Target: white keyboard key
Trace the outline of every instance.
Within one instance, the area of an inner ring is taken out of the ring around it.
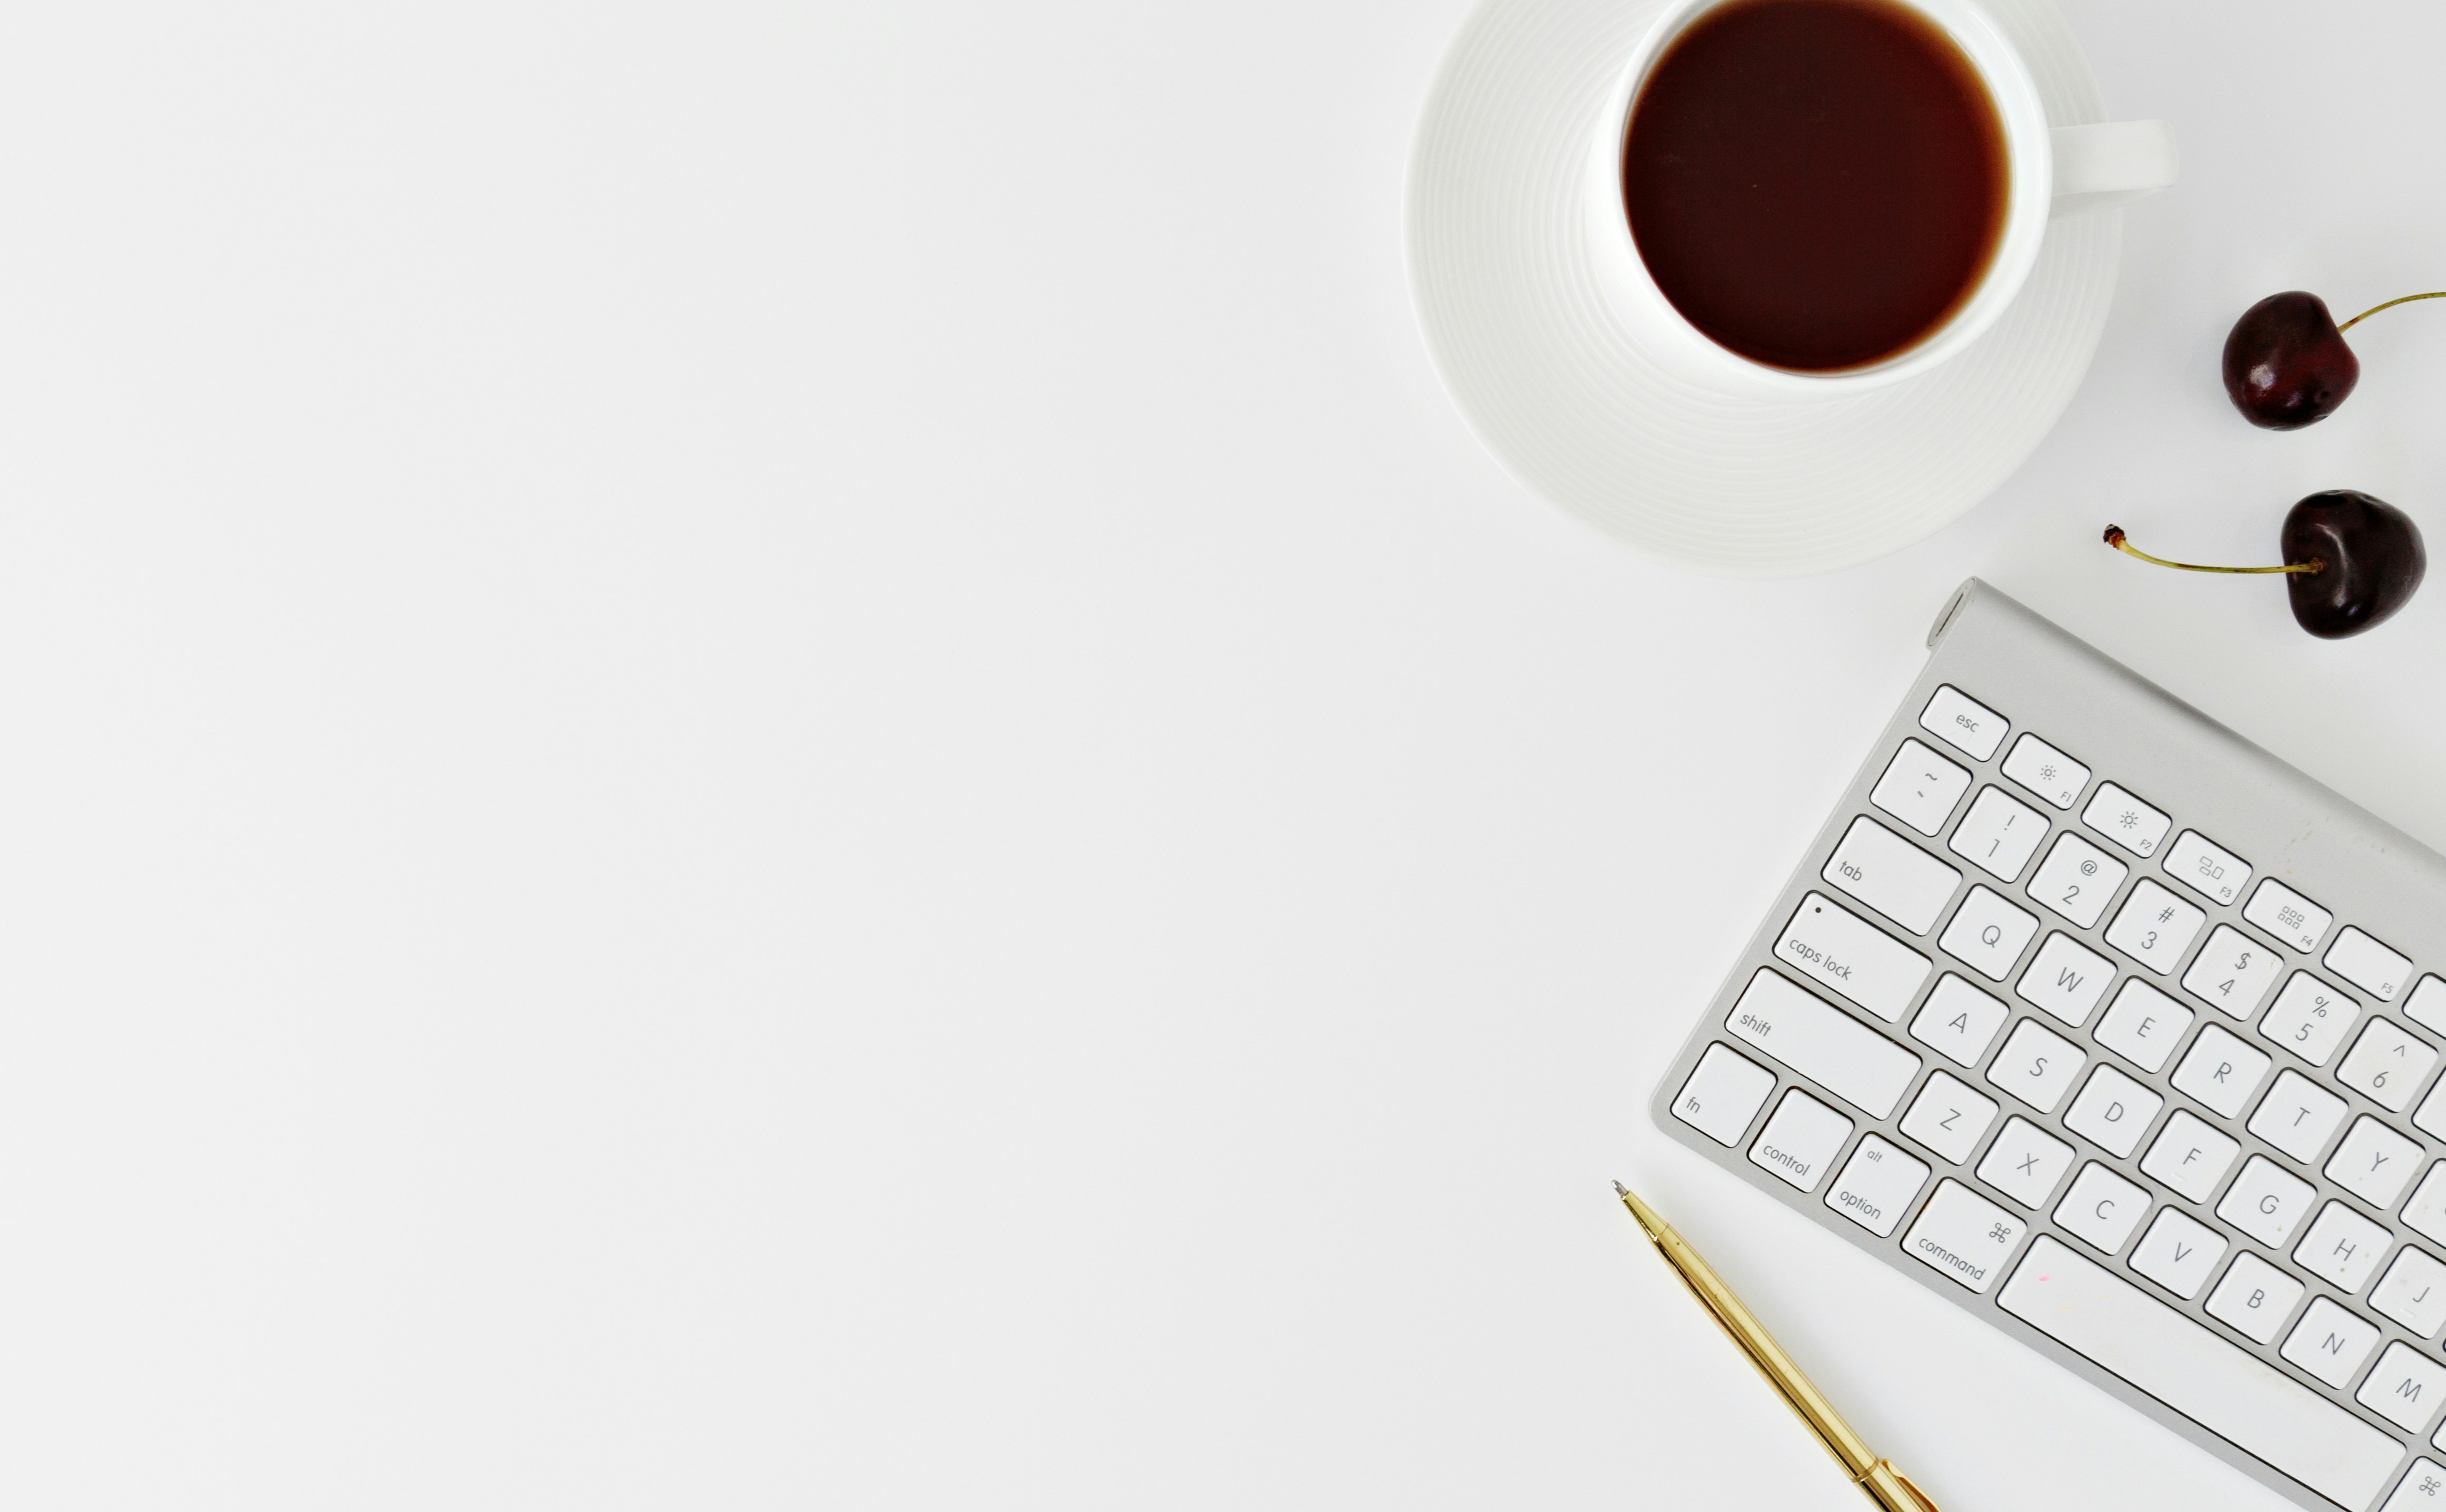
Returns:
[[[2446,1469],[2424,1458],[2418,1460],[2379,1512],[2434,1512],[2446,1506]]]
[[[2072,1146],[2050,1135],[2028,1121],[2018,1116],[2009,1119],[1977,1169],[1978,1178],[2031,1208],[2041,1207],[2070,1167],[2075,1154]]]
[[[2298,1073],[2288,1070],[2281,1073],[2248,1122],[2248,1130],[2282,1151],[2306,1164],[2313,1162],[2342,1120],[2347,1107],[2346,1103]]]
[[[2162,1208],[2136,1248],[2129,1263],[2134,1270],[2156,1281],[2186,1301],[2195,1297],[2229,1246],[2226,1238],[2174,1208]]]
[[[1975,1293],[1985,1294],[2027,1229],[2022,1220],[1959,1183],[1948,1179],[1942,1182],[1904,1241],[1904,1250]]]
[[[2280,1351],[2282,1356],[2330,1386],[2340,1388],[2348,1383],[2381,1337],[2380,1330],[2325,1297],[2315,1298]]]
[[[2251,1093],[2272,1064],[2271,1058],[2249,1046],[2236,1036],[2212,1024],[2202,1031],[2173,1074],[2173,1086],[2228,1119],[2239,1116]]]
[[[2151,1204],[2147,1191],[2117,1175],[2102,1165],[2093,1162],[2085,1166],[2052,1216],[2059,1226],[2112,1256],[2118,1253]]]
[[[1768,969],[1760,967],[1728,1017],[1726,1027],[1732,1034],[1875,1118],[1886,1118],[1922,1065],[1920,1058]]]
[[[1787,1092],[1748,1153],[1751,1161],[1803,1192],[1814,1191],[1824,1177],[1827,1167],[1853,1131],[1853,1121],[1797,1089]]]
[[[2248,1251],[2238,1256],[2205,1305],[2208,1312],[2260,1345],[2271,1342],[2307,1288],[2304,1284]]]
[[[1828,1193],[1825,1204],[1882,1238],[1891,1235],[1931,1171],[1929,1166],[1872,1132],[1865,1136]]]
[[[2367,1507],[2386,1487],[2403,1458],[2399,1441],[2049,1236],[2040,1236],[1999,1296],[2000,1307],[2327,1499],[2350,1508]]]
[[[2324,1168],[2324,1174],[2336,1184],[2382,1211],[2391,1210],[2404,1186],[2420,1168],[2422,1147],[2365,1114],[2358,1119]]]
[[[2194,1203],[2206,1203],[2241,1150],[2239,1143],[2187,1111],[2176,1110],[2142,1162],[2142,1170]]]
[[[1969,773],[1915,739],[1906,739],[1871,793],[1872,804],[1924,835],[1934,838],[1972,779]]]
[[[1983,763],[1992,756],[2009,726],[2005,719],[1950,685],[1941,686],[1920,717],[1920,726]]]
[[[2446,1162],[2431,1168],[2403,1208],[2400,1218],[2409,1227],[2442,1244],[2446,1244]]]
[[[2385,1018],[2372,1018],[2335,1073],[2340,1083],[2365,1095],[2390,1111],[2400,1112],[2409,1106],[2437,1055],[2435,1047],[2415,1038]]]
[[[2093,927],[2130,868],[2080,836],[2068,832],[2060,836],[2028,885],[2027,894],[2044,906],[2083,929]]]
[[[1899,1126],[1902,1132],[1953,1164],[1965,1164],[2000,1110],[1998,1104],[1941,1070],[1930,1076]]]
[[[2086,1058],[2084,1051],[2026,1018],[2014,1028],[1985,1078],[2042,1113],[2051,1113],[2074,1083]]]
[[[2285,1047],[2313,1066],[2324,1066],[2359,1015],[2360,1005],[2308,974],[2298,971],[2290,978],[2259,1027],[2260,1036]]]
[[[2025,734],[2019,738],[2002,767],[2004,775],[2060,811],[2070,809],[2088,781],[2091,770],[2033,735]]]
[[[2446,1139],[2446,1080],[2441,1080],[2431,1092],[2412,1116],[2415,1126],[2425,1131]]]
[[[1776,945],[1776,955],[1803,974],[1890,1023],[1897,1021],[1933,967],[1931,961],[1814,891],[1807,895]]]
[[[2423,1338],[2435,1338],[2446,1325],[2446,1265],[2419,1249],[2403,1248],[2371,1294],[2372,1308]]]
[[[2264,1157],[2254,1155],[2248,1160],[2234,1184],[2215,1209],[2217,1216],[2250,1238],[2274,1249],[2283,1246],[2308,1212],[2315,1197],[2314,1188]]]
[[[2093,1035],[2096,1041],[2121,1055],[2145,1071],[2154,1073],[2161,1069],[2196,1017],[2189,1008],[2136,978],[2126,981]]]
[[[2333,914],[2310,900],[2271,878],[2262,882],[2244,911],[2245,920],[2260,926],[2286,944],[2305,954],[2313,953],[2332,922]]]
[[[2082,822],[2124,849],[2145,859],[2154,854],[2172,823],[2169,816],[2114,783],[2102,783],[2082,812]]]
[[[2129,1157],[2165,1102],[2160,1095],[2109,1065],[2100,1065],[2064,1113],[2064,1127],[2090,1139],[2117,1159]]]
[[[2194,831],[2185,831],[2168,849],[2160,864],[2167,874],[2214,902],[2230,906],[2239,902],[2252,869],[2248,864]]]
[[[1934,924],[1960,882],[1960,873],[1866,817],[1855,819],[1821,873],[1823,880],[1915,935],[1925,935]]]
[[[2136,886],[2106,933],[2107,942],[2158,974],[2171,975],[2206,920],[2205,912],[2154,882],[2144,878]]]
[[[1991,786],[1983,790],[1948,842],[1948,849],[2008,884],[2018,877],[2048,830],[2048,822],[2042,814],[2006,794],[2001,788]]]
[[[2039,926],[2039,920],[1984,886],[1974,887],[1938,942],[1942,948],[1995,981],[2004,980]]]
[[[2446,1033],[2446,980],[2432,975],[2421,978],[2405,1003],[2404,1012],[2415,1020],[2441,1033]]]
[[[2310,1275],[2325,1280],[2348,1296],[2359,1293],[2375,1273],[2378,1263],[2392,1245],[2392,1234],[2338,1202],[2328,1201],[2293,1253],[2294,1261]]]
[[[1910,1032],[1913,1038],[1930,1046],[1966,1068],[1976,1064],[2010,1013],[2006,1006],[1949,972],[1941,980],[1912,1021]]]
[[[1675,1116],[1728,1147],[1735,1147],[1774,1087],[1774,1074],[1720,1044],[1710,1046],[1672,1104]]]
[[[2282,972],[2282,955],[2228,925],[2220,925],[2212,932],[2208,943],[2181,981],[2185,989],[2237,1019],[2249,1019]]]
[[[2324,959],[2327,968],[2383,1001],[2391,1001],[2409,977],[2412,961],[2357,927],[2348,925],[2339,936]]]
[[[2017,985],[2015,994],[2070,1026],[2078,1027],[2086,1021],[2114,978],[2116,968],[2108,959],[2085,947],[2067,935],[2057,933],[2048,938]]]
[[[2410,1432],[2419,1433],[2435,1416],[2440,1402],[2446,1402],[2446,1367],[2429,1360],[2399,1341],[2390,1344],[2356,1395],[2356,1401]]]

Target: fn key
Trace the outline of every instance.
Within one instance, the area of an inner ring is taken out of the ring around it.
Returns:
[[[1672,1104],[1673,1115],[1729,1148],[1738,1145],[1748,1125],[1774,1088],[1774,1074],[1719,1043],[1710,1046]]]

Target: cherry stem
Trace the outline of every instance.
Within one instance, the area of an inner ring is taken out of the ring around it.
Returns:
[[[2340,334],[2372,315],[2395,306],[2416,301],[2446,297],[2446,289],[2402,296],[2383,303],[2362,312],[2343,323],[2338,328]]]
[[[2306,562],[2279,566],[2244,568],[2196,565],[2172,561],[2140,551],[2130,544],[2122,528],[2111,524],[2102,534],[2105,543],[2128,554],[2161,567],[2199,572],[2226,574],[2315,574],[2324,570],[2326,564],[2324,558],[2313,558]]]

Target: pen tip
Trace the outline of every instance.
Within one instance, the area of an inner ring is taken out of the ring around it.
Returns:
[[[1616,1179],[1612,1184],[1619,1197],[1628,1199],[1630,1194],[1626,1186]]]

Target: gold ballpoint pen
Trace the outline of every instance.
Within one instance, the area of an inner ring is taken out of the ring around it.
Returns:
[[[1686,1241],[1638,1197],[1616,1181],[1614,1187],[1647,1237],[1692,1293],[1842,1465],[1849,1476],[1884,1512],[1938,1512],[1933,1503],[1888,1462],[1874,1455],[1742,1303]]]

